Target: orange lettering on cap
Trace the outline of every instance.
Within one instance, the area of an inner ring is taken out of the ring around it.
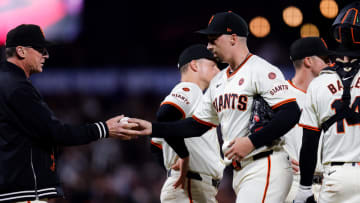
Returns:
[[[210,19],[208,24],[210,24],[212,21],[214,17],[214,14]]]
[[[227,32],[232,32],[232,29],[231,28],[227,28]]]

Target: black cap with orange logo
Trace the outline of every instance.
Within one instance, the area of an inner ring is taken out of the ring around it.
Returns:
[[[217,13],[211,17],[207,28],[197,31],[197,33],[208,35],[230,34],[235,34],[239,36],[247,37],[249,33],[248,28],[248,26],[245,20],[240,16],[233,12],[229,11],[230,12],[225,12]]]
[[[45,38],[44,34],[42,30],[38,25],[30,24],[22,24],[13,29],[8,32],[6,39],[6,47],[26,46],[41,47],[47,47],[49,46],[53,44],[50,42],[45,40]]]

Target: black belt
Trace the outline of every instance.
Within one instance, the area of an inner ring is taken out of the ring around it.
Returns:
[[[262,152],[255,155],[251,157],[253,161],[266,157],[272,154],[273,152],[273,150],[269,150],[269,151]],[[240,170],[242,168],[241,163],[237,161],[233,161],[232,164],[233,168],[236,170]]]
[[[346,163],[351,163],[352,166],[360,165],[360,162],[331,162],[330,165],[333,166],[341,166],[345,164]]]
[[[187,178],[201,181],[203,180],[199,173],[190,171],[188,171],[186,176]],[[216,188],[218,188],[220,183],[220,180],[217,180],[212,178],[212,185]],[[171,168],[168,172],[167,176],[168,175],[169,178],[171,175]]]

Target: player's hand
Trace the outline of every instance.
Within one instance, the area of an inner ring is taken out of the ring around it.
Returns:
[[[180,170],[180,175],[176,182],[173,184],[174,188],[178,188],[179,186],[183,189],[185,188],[186,180],[186,176],[188,171],[189,165],[189,156],[182,159],[181,158],[177,160],[177,161],[172,167],[173,170]]]
[[[298,173],[299,171],[299,162],[292,158],[290,158],[291,162],[292,170],[293,168],[293,173]]]
[[[251,141],[248,137],[239,137],[234,140],[230,142],[229,147],[230,147],[228,151],[225,154],[225,155],[228,159],[233,160],[240,161],[252,151],[255,149],[255,148]]]
[[[316,200],[315,202],[314,197],[311,188],[313,187],[311,186],[306,186],[300,185],[294,201],[292,202],[295,203],[316,203]]]
[[[134,136],[130,136],[127,134],[127,130],[130,129],[134,128],[138,126],[138,124],[134,123],[120,122],[124,117],[124,115],[120,115],[112,118],[106,121],[106,124],[109,130],[109,137],[114,138],[118,138],[122,140],[129,140],[133,138],[137,138]]]
[[[151,135],[152,133],[152,123],[148,121],[142,119],[134,118],[129,118],[128,121],[129,124],[136,124],[136,126],[130,129],[125,130],[124,134],[131,136],[136,136]]]

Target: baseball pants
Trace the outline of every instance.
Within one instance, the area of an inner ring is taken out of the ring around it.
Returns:
[[[186,183],[184,189],[179,187],[175,189],[173,185],[179,177],[179,172],[172,170],[171,172],[171,176],[167,178],[162,188],[160,198],[162,203],[217,203],[215,196],[217,195],[218,189],[214,186],[211,183],[211,177],[207,176],[207,177],[202,175],[203,181],[187,178],[186,179]],[[209,178],[210,180],[205,180]]]
[[[291,188],[285,201],[285,203],[293,203],[293,201],[295,198],[299,188],[300,182],[300,174],[294,174],[293,177],[293,181],[291,187]],[[321,184],[313,184],[312,187],[312,191],[314,195],[315,200],[318,201],[319,194],[320,192]]]
[[[343,163],[339,165],[335,165],[329,164],[324,165],[324,170],[325,168],[323,183],[320,192],[318,203],[360,203],[360,162],[358,163]]]
[[[280,203],[284,202],[287,195],[290,189],[292,181],[293,175],[291,165],[287,153],[283,151],[277,151],[266,157],[253,161],[238,171],[234,170],[233,184],[233,188],[237,196],[236,203]]]

